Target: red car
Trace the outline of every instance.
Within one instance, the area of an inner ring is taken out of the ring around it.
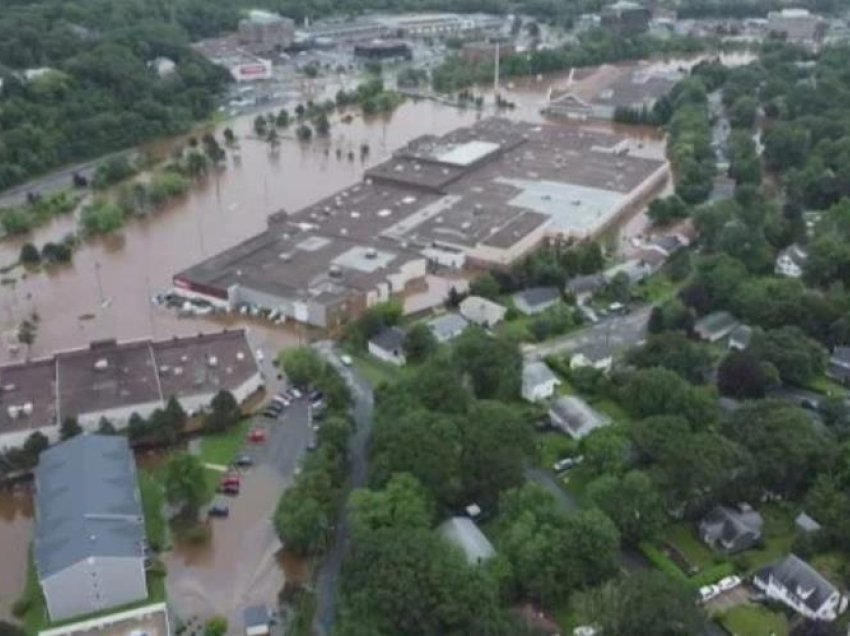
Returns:
[[[239,483],[223,483],[219,485],[218,492],[227,495],[232,495],[234,496],[239,495],[240,490]]]
[[[234,485],[238,487],[240,484],[240,479],[238,475],[229,474],[222,477],[219,484],[223,486],[228,485]]]
[[[255,443],[264,443],[266,439],[266,434],[264,430],[260,429],[253,429],[250,433],[248,438],[250,442]]]

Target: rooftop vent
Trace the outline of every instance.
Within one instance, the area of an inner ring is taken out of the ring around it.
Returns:
[[[238,353],[237,351],[236,357],[238,361],[243,361],[245,358],[245,356],[243,352],[239,351]]]
[[[357,219],[361,216],[359,212],[357,211],[352,211],[350,214],[351,218]]]
[[[94,369],[100,371],[105,370],[109,367],[108,359],[102,358],[95,361],[94,365]]]
[[[216,367],[218,364],[218,360],[216,356],[212,355],[210,355],[207,360],[207,362],[208,366],[212,367]]]
[[[331,265],[329,269],[329,273],[330,277],[335,278],[342,278],[342,272],[341,268],[337,265]]]
[[[380,217],[384,218],[389,216],[393,213],[391,209],[385,209],[378,210],[377,215]]]
[[[368,259],[373,259],[377,258],[377,252],[375,248],[368,248],[365,252],[365,257]]]

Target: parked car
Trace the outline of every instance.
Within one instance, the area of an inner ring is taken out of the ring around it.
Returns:
[[[706,585],[699,589],[699,597],[700,602],[704,603],[716,597],[720,592],[720,588],[716,585]]]
[[[283,404],[283,407],[287,407],[291,404],[291,400],[286,397],[285,395],[281,394],[277,394],[272,400],[273,403]]]
[[[229,507],[225,503],[221,502],[217,502],[210,506],[208,512],[208,516],[211,517],[225,518],[229,516]]]
[[[731,575],[724,578],[719,581],[716,585],[722,593],[731,590],[740,585],[742,581],[740,577],[735,575]]]
[[[319,390],[314,390],[309,393],[310,401],[314,403],[322,401],[323,397],[323,392]]]
[[[232,472],[230,473],[224,474],[220,480],[220,485],[235,485],[238,487],[240,484],[240,477],[238,473]]]
[[[248,438],[250,443],[256,443],[260,444],[266,442],[266,434],[264,430],[257,428],[250,431]]]
[[[236,458],[235,465],[239,467],[244,468],[252,466],[254,462],[252,456],[244,454]]]
[[[579,465],[583,462],[583,456],[579,455],[580,456],[570,457],[564,458],[554,463],[553,468],[555,472],[563,472],[575,467]]]
[[[299,399],[301,398],[303,394],[300,390],[296,388],[291,388],[291,392],[295,399]]]
[[[348,355],[342,355],[341,357],[340,355],[340,360],[344,366],[348,367],[352,366],[353,362],[352,358]]]

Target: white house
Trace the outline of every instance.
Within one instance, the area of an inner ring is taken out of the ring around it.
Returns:
[[[448,541],[461,549],[469,565],[477,565],[489,559],[495,555],[495,548],[471,518],[460,516],[455,516],[444,521],[438,528],[438,532]]]
[[[53,622],[102,611],[146,599],[148,595],[145,572],[146,546],[144,520],[134,458],[125,437],[86,434],[75,437],[43,452],[36,470],[36,526],[33,547],[34,561],[50,618]]]
[[[561,381],[549,368],[544,362],[538,361],[526,363],[523,368],[522,379],[522,397],[531,402],[541,401],[550,398],[554,394],[556,386],[560,385]]]
[[[385,362],[400,366],[404,365],[406,361],[403,347],[405,338],[405,333],[400,329],[396,327],[390,327],[384,329],[368,341],[368,350],[371,355]]]
[[[759,570],[753,577],[753,584],[767,596],[790,607],[800,614],[814,620],[833,621],[847,608],[847,598],[829,581],[807,563],[795,555],[791,554],[778,562]]]
[[[808,252],[797,244],[792,244],[779,252],[776,259],[775,266],[775,274],[793,278],[801,278],[805,265],[808,258]]]
[[[460,303],[459,308],[461,315],[469,321],[486,328],[490,328],[495,326],[503,320],[506,312],[507,311],[505,307],[482,297],[476,296],[469,296]]]

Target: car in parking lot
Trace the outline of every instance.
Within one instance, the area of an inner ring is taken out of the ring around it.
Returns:
[[[237,467],[244,468],[252,466],[254,462],[252,456],[245,454],[238,456],[234,463]]]
[[[249,442],[257,444],[263,444],[266,440],[266,433],[263,429],[255,428],[250,431],[248,438]]]
[[[208,516],[211,517],[225,518],[229,516],[229,509],[228,505],[223,502],[214,502],[208,510]]]
[[[218,492],[222,494],[233,496],[239,495],[240,489],[238,482],[236,483],[231,482],[229,483],[222,483],[219,485]]]

